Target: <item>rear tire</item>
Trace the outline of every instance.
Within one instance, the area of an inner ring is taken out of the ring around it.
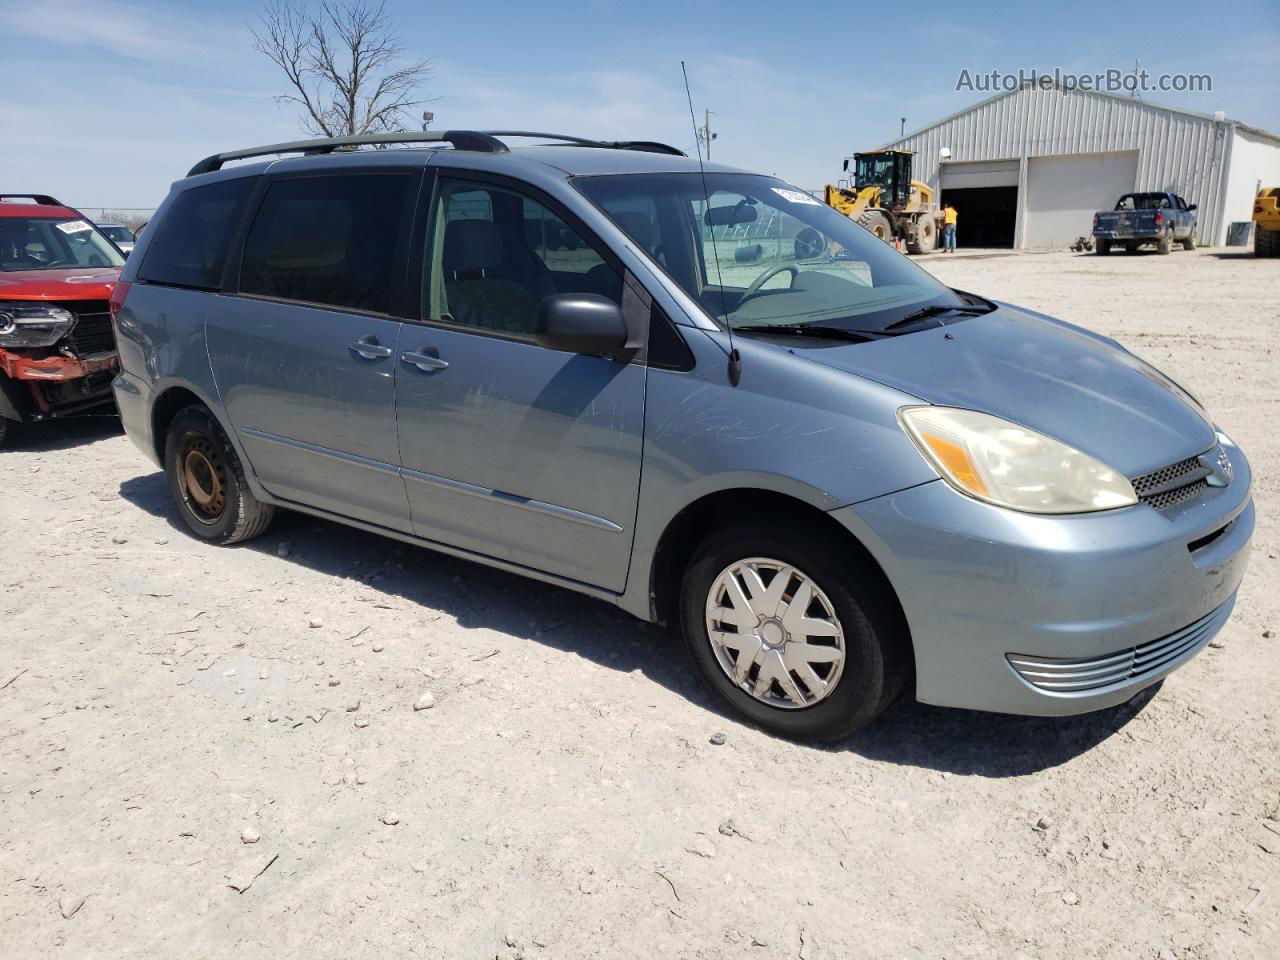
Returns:
[[[681,593],[681,617],[684,639],[707,684],[723,700],[751,722],[775,734],[794,739],[823,740],[848,735],[874,720],[902,691],[910,671],[909,643],[899,617],[851,559],[849,550],[836,550],[829,533],[802,525],[762,522],[717,531],[699,546],[686,569]],[[785,574],[789,580],[772,595],[767,588]],[[808,582],[810,602],[793,610]],[[742,604],[756,600],[764,615]],[[712,643],[712,622],[717,636],[729,643]],[[726,588],[732,579],[741,591],[739,595]],[[735,678],[740,664],[744,665],[741,683]],[[751,593],[751,583],[764,592]],[[733,643],[741,635],[743,647]]]
[[[1172,242],[1170,234],[1166,233],[1157,239],[1156,250],[1159,255],[1167,255],[1171,253],[1172,247]]]
[[[273,517],[275,507],[257,500],[248,486],[241,461],[218,421],[205,406],[193,405],[178,412],[168,429],[165,448],[165,467],[170,493],[179,516],[190,531],[201,539],[222,545],[244,542],[263,533]]]
[[[1103,256],[1109,255],[1111,251],[1111,241],[1108,239],[1098,239],[1096,243],[1096,254]]]
[[[0,415],[0,448],[3,447],[6,434],[8,432],[9,422],[8,418]]]
[[[1269,230],[1255,225],[1254,249],[1255,255],[1259,257],[1280,257],[1280,230]]]
[[[856,221],[879,239],[887,243],[892,243],[892,229],[889,219],[881,210],[866,210]]]

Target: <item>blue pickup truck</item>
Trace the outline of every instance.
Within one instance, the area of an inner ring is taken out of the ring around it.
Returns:
[[[1098,211],[1094,216],[1092,233],[1096,244],[1096,252],[1101,255],[1109,254],[1113,246],[1122,246],[1129,252],[1135,252],[1142,244],[1155,244],[1158,254],[1169,254],[1175,241],[1188,250],[1195,250],[1197,233],[1196,205],[1186,203],[1181,197],[1169,192],[1139,192],[1123,194],[1112,211]]]

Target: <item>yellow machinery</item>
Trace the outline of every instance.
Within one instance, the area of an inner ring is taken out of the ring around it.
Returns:
[[[886,242],[902,239],[911,253],[926,254],[935,250],[942,215],[935,209],[933,190],[924,182],[911,179],[912,154],[906,151],[884,150],[856,154],[844,161],[844,169],[848,172],[851,158],[854,166],[851,186],[827,184],[823,199],[832,208],[854,220]]]
[[[1280,257],[1280,186],[1260,190],[1255,200],[1252,218],[1255,224],[1254,237],[1254,245],[1255,255],[1262,257]]]

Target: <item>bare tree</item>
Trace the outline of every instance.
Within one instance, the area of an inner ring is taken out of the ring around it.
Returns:
[[[385,12],[385,3],[374,4],[363,0],[323,0],[316,14],[302,0],[269,0],[260,16],[260,29],[251,28],[256,48],[282,69],[294,92],[276,97],[277,103],[289,103],[300,107],[302,127],[314,135],[333,137],[404,130],[407,112],[425,101],[416,98],[419,88],[431,75],[431,61],[407,61],[403,44]]]

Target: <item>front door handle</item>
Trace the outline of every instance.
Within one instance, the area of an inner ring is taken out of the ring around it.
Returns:
[[[425,352],[406,352],[401,355],[402,361],[426,372],[445,369],[449,366],[448,362]]]
[[[364,359],[369,360],[381,359],[391,356],[393,352],[392,348],[379,344],[376,337],[369,335],[349,344],[349,349]]]

